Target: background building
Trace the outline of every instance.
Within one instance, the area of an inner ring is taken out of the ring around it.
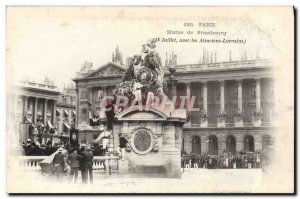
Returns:
[[[252,151],[261,150],[269,144],[275,138],[274,119],[276,116],[274,109],[274,96],[272,66],[270,60],[259,59],[259,56],[251,60],[247,60],[247,54],[245,51],[240,61],[232,61],[230,52],[229,54],[229,60],[224,62],[217,62],[217,54],[204,50],[203,56],[198,64],[182,65],[177,65],[177,55],[171,53],[170,55],[166,54],[164,81],[167,83],[171,76],[168,68],[173,68],[176,81],[176,84],[169,85],[168,90],[173,92],[168,93],[179,96],[195,96],[195,107],[200,109],[199,111],[189,112],[188,115],[189,119],[183,127],[183,134],[182,151],[189,153],[208,154],[220,154],[225,151],[235,153],[243,151]],[[114,62],[116,56],[113,56],[113,61],[106,64],[94,70],[90,67],[87,69],[83,67],[74,80],[76,84],[77,94],[77,111],[78,119],[77,123],[79,128],[89,126],[89,120],[88,113],[90,109],[85,102],[88,101],[100,112],[99,105],[102,98],[107,95],[111,95],[115,86],[122,81],[121,79],[127,67]],[[97,136],[97,132],[90,131],[89,133],[82,132],[79,136],[79,140],[84,141],[92,140]],[[187,102],[186,107],[191,106]],[[115,136],[119,133],[114,132]]]
[[[53,125],[56,120],[56,116],[55,112],[59,94],[60,93],[56,86],[53,85],[53,82],[46,78],[43,84],[26,81],[21,81],[13,84],[8,91],[8,110],[7,115],[8,123],[8,129],[13,129],[16,134],[16,138],[19,138],[19,143],[24,142],[29,138],[34,139],[33,137],[36,132],[35,130],[39,127],[44,128],[51,129],[55,130]]]
[[[73,83],[71,83],[63,89],[62,93],[59,95],[55,113],[56,115],[55,127],[56,127],[58,133],[55,137],[55,138],[54,142],[62,141],[63,142],[68,142],[69,140],[71,124],[72,121],[76,122],[76,92],[75,87]]]

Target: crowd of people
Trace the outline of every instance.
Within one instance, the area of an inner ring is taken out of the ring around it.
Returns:
[[[54,143],[53,145],[51,140],[44,144],[40,144],[39,142],[34,142],[30,139],[28,139],[26,143],[22,143],[21,145],[23,149],[21,155],[30,156],[49,156],[55,152],[60,148],[66,149],[66,150],[70,151],[72,147],[71,147],[69,143]],[[94,144],[91,148],[92,151],[95,156],[104,156],[106,151],[105,149],[102,149],[102,146],[98,144]],[[77,149],[79,147],[78,145]]]
[[[235,155],[230,153],[224,153],[220,155],[212,155],[206,154],[202,155],[198,154],[192,154],[194,153],[188,154],[184,153],[182,154],[181,163],[181,167],[184,168],[196,168],[217,169],[240,169],[245,168],[249,169],[254,168],[260,168],[261,166],[261,157],[259,152],[256,152],[252,153],[240,153]]]
[[[82,183],[86,184],[88,182],[88,178],[90,179],[90,183],[93,183],[93,156],[103,156],[107,155],[107,149],[102,149],[102,146],[98,144],[91,145],[81,144],[76,146],[72,146],[68,143],[54,143],[52,146],[52,141],[49,141],[45,144],[39,144],[38,142],[34,142],[30,139],[28,139],[27,142],[22,144],[23,150],[23,154],[27,156],[50,156],[55,153],[53,160],[49,164],[52,170],[47,171],[54,179],[58,180],[62,180],[66,176],[71,183],[74,179],[74,183],[77,183],[79,170],[81,171]],[[103,165],[103,169],[106,170],[105,160],[101,164]]]
[[[83,185],[88,183],[88,177],[92,185],[93,181],[93,161],[94,155],[92,150],[90,146],[86,146],[85,144],[82,144],[80,148],[81,149],[71,147],[68,151],[61,147],[57,150],[57,152],[54,157],[52,163],[49,164],[53,166],[53,170],[49,173],[55,175],[57,180],[62,180],[63,176],[68,172],[69,175],[67,175],[69,182],[72,182],[74,176],[74,183],[77,183],[79,170],[81,171],[82,181]]]

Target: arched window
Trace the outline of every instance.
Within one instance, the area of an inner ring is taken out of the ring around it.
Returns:
[[[210,135],[208,140],[209,148],[208,153],[212,155],[217,155],[218,153],[218,138],[214,135]]]
[[[255,148],[254,150],[254,139],[252,135],[246,135],[244,138],[244,150],[247,152],[254,152]]]
[[[201,140],[199,136],[193,136],[192,143],[192,153],[199,154],[201,154]]]
[[[234,136],[233,135],[229,135],[228,137],[227,135],[226,144],[226,152],[229,152],[233,154],[236,154],[236,140]]]

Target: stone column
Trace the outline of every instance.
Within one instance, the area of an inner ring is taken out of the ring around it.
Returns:
[[[37,114],[38,102],[39,98],[36,97],[35,99],[34,110],[33,117],[33,121],[32,121],[36,126],[37,122]]]
[[[203,108],[200,118],[201,120],[200,127],[206,127],[208,126],[207,111],[207,82],[205,81],[206,82],[202,82],[203,87],[202,91],[203,103]]]
[[[252,116],[252,121],[254,126],[257,127],[261,126],[261,118],[262,114],[261,107],[260,88],[260,79],[255,79],[256,85],[255,91],[256,97],[256,108]]]
[[[191,120],[190,109],[190,102],[191,88],[191,84],[190,82],[186,82],[186,98],[187,96],[186,101],[186,105],[187,119],[188,117],[187,123],[188,125],[191,124]]]
[[[200,136],[201,138],[201,154],[207,154],[208,152],[208,146],[209,148],[208,143],[208,136],[202,135],[204,136]]]
[[[22,118],[23,116],[22,121],[24,121],[25,120],[24,116],[28,115],[27,114],[28,98],[27,96],[24,96],[23,100],[24,100],[23,106],[24,105],[23,109],[23,113]]]
[[[207,112],[207,82],[203,82],[203,110],[206,114]]]
[[[226,149],[226,139],[225,135],[218,135],[218,154],[222,154]]]
[[[45,99],[44,106],[44,125],[46,125],[47,119],[47,107],[48,99]]]
[[[191,132],[188,132],[184,134],[184,151],[188,152],[187,153],[187,154],[191,153],[192,149],[192,139],[193,135],[192,137]]]
[[[256,79],[256,90],[255,88],[256,96],[256,112],[259,112],[261,110],[261,106],[260,91],[260,79]]]
[[[59,120],[59,124],[57,125],[59,125],[57,130],[58,132],[58,134],[63,134],[63,124],[64,126],[63,122],[64,124],[63,115],[63,109],[58,110],[60,111]]]
[[[187,112],[189,112],[190,102],[191,88],[191,82],[187,82],[185,83],[186,87],[186,95],[187,99],[186,102],[186,106]]]
[[[242,112],[241,111],[243,110],[242,105],[243,101],[242,100],[242,80],[238,80],[237,82],[238,86],[238,111]]]
[[[56,116],[55,112],[56,110],[56,104],[57,100],[53,100],[53,104],[52,109],[53,107],[52,114],[52,124],[55,128]]]
[[[169,97],[172,102],[175,103],[174,106],[176,109],[177,107],[177,100],[179,99],[176,99],[176,101],[173,101],[173,97],[176,96],[177,98],[177,86],[178,82],[177,80],[173,78],[173,79],[168,80],[168,86],[170,89],[170,93]]]
[[[76,90],[75,88],[76,92],[76,114],[75,119],[76,121],[75,126],[78,126],[78,122],[79,108],[79,102],[80,98],[79,94],[79,90],[76,84]]]
[[[217,127],[225,127],[225,106],[224,87],[225,81],[220,81],[220,111],[217,117]]]
[[[264,138],[260,135],[254,135],[254,150],[257,151],[255,150],[259,151],[262,150],[262,138]]]
[[[225,106],[224,91],[224,86],[225,82],[224,81],[220,81],[220,111],[221,113],[225,112]]]
[[[238,110],[236,110],[234,117],[235,128],[236,127],[243,127],[243,111],[242,102],[243,104],[242,97],[242,80],[238,80],[237,82],[238,88]]]
[[[236,151],[237,153],[243,150],[244,150],[244,135],[242,134],[237,134],[235,135],[236,141]]]

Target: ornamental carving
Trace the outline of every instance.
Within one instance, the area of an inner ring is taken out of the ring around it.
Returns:
[[[118,75],[122,75],[124,74],[124,70],[121,69],[113,66],[107,66],[105,67],[99,71],[93,74],[91,77],[106,76]]]
[[[126,148],[127,152],[131,152],[131,150],[132,150],[138,154],[143,155],[148,153],[151,151],[157,152],[159,149],[158,138],[157,134],[153,131],[153,129],[145,127],[146,126],[140,126],[138,127],[133,129],[128,133],[127,137],[128,143]]]

